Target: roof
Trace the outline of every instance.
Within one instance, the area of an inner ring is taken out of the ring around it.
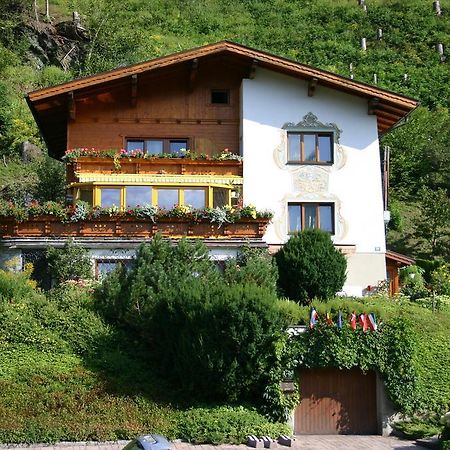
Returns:
[[[309,80],[315,85],[321,85],[369,99],[368,112],[377,116],[378,128],[380,133],[385,132],[410,113],[418,105],[418,101],[409,97],[304,64],[263,51],[254,49],[231,41],[224,40],[219,42],[157,58],[152,60],[73,80],[69,82],[30,92],[27,97],[27,101],[46,142],[49,149],[50,154],[61,155],[62,138],[66,136],[59,127],[67,123],[69,96],[83,90],[90,89],[124,78],[203,58],[210,56],[223,54],[237,59],[248,64],[249,70],[256,66],[283,73],[298,78]],[[58,138],[54,137],[56,131],[62,135]]]
[[[405,255],[388,250],[387,250],[385,255],[386,259],[388,259],[397,263],[404,266],[407,265],[411,265],[415,263],[415,259],[409,257]]]

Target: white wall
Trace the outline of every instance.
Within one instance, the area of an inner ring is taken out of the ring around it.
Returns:
[[[308,97],[308,82],[259,68],[254,79],[244,79],[241,88],[242,106],[242,150],[244,158],[244,204],[254,204],[259,209],[272,209],[275,213],[273,222],[268,229],[264,239],[271,246],[287,241],[287,202],[292,201],[326,201],[335,203],[335,235],[333,239],[336,244],[354,246],[356,253],[381,255],[385,252],[385,241],[378,137],[376,117],[367,113],[368,105],[366,99],[333,90],[319,85],[313,97]],[[335,145],[334,164],[329,166],[286,165],[286,133],[282,128],[286,122],[298,123],[310,112],[316,115],[318,120],[324,124],[335,123],[340,130],[340,145]],[[385,278],[385,263],[369,275],[372,284]]]

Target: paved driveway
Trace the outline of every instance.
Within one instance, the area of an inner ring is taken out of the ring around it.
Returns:
[[[392,450],[396,449],[407,450],[421,450],[425,448],[415,444],[414,441],[400,440],[394,437],[368,436],[352,436],[348,435],[344,436],[315,436],[309,435],[307,436],[297,436],[292,448],[295,450],[332,450],[336,449],[341,450]],[[122,441],[115,443],[62,443],[50,446],[44,445],[16,446],[18,445],[0,445],[0,448],[14,448],[32,450],[119,450],[123,448],[128,441]],[[172,444],[173,450],[250,450],[249,447],[242,445],[237,446],[227,445],[214,446],[210,445],[192,445],[187,443],[175,442]],[[289,447],[279,446],[277,450],[289,450]]]

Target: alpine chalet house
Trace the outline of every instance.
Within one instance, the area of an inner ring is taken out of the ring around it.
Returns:
[[[53,205],[31,206],[26,218],[3,217],[0,221],[3,259],[19,256],[22,264],[49,246],[60,246],[70,237],[90,251],[97,273],[101,274],[132,257],[138,245],[158,232],[169,238],[190,237],[204,239],[213,259],[220,261],[235,255],[242,245],[266,246],[275,251],[288,240],[291,233],[307,228],[319,228],[329,232],[335,244],[348,257],[348,275],[344,290],[348,295],[360,295],[386,277],[385,227],[378,137],[407,116],[418,104],[413,99],[229,41],[209,45],[31,92],[27,100],[52,157],[66,161],[69,210],[60,211]]]

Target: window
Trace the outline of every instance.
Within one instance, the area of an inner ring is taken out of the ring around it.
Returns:
[[[334,204],[318,203],[288,203],[288,227],[289,233],[300,231],[310,228],[317,228],[334,234]]]
[[[201,209],[205,208],[206,204],[205,191],[204,189],[184,189],[184,205],[188,205],[193,207],[195,209]]]
[[[151,186],[126,186],[126,199],[125,204],[126,202],[126,207],[135,207],[139,205],[152,204],[152,190]]]
[[[127,140],[126,151],[135,151],[139,150],[150,155],[159,155],[165,153],[180,154],[181,149],[188,150],[188,139],[182,139],[171,138],[167,139],[131,139]]]
[[[101,200],[100,202],[101,206],[106,208],[114,206],[120,207],[121,205],[121,189],[119,188],[101,188],[100,193],[101,191]]]
[[[91,206],[93,206],[93,190],[91,189],[80,189],[79,192],[79,200],[87,203]]]
[[[175,206],[179,204],[179,196],[178,189],[158,189],[157,194],[157,204],[159,208],[170,210]]]
[[[230,189],[219,187],[209,188],[205,186],[174,186],[166,185],[160,186],[156,185],[124,185],[122,186],[94,186],[94,191],[90,191],[91,195],[95,200],[94,206],[100,206],[104,208],[110,208],[114,206],[123,210],[145,205],[153,205],[163,209],[170,210],[176,206],[189,206],[195,209],[203,209],[208,206],[212,207],[230,205]],[[77,194],[77,198],[81,198],[81,188]]]
[[[288,132],[288,163],[333,163],[333,133],[317,133],[295,132]]]
[[[224,188],[213,188],[213,207],[215,208],[219,207],[223,207],[229,204],[229,190]]]
[[[211,90],[211,103],[214,104],[225,104],[225,105],[229,104],[229,91],[227,90]]]
[[[115,271],[119,266],[119,265],[124,266],[125,270],[129,270],[132,266],[134,262],[132,259],[100,259],[95,261],[95,272],[96,278],[100,280],[109,274]]]

